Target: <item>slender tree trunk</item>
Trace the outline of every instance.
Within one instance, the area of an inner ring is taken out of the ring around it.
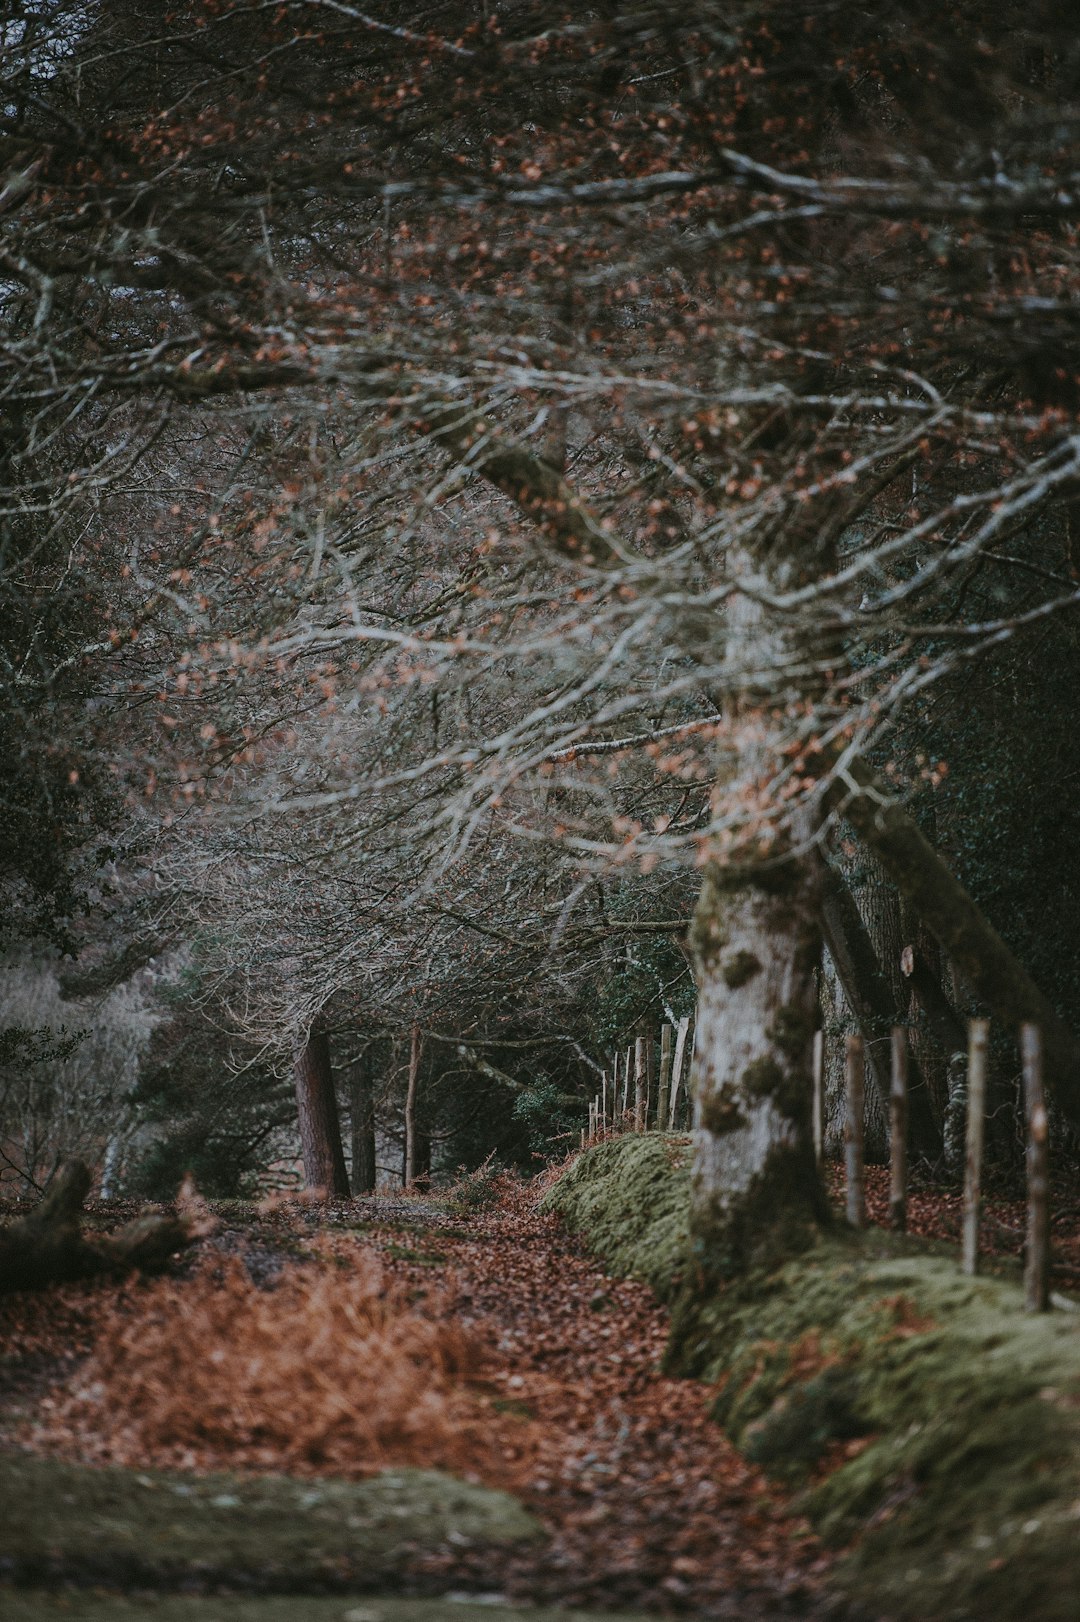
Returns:
[[[416,1116],[421,1050],[420,1027],[414,1023],[411,1033],[410,1058],[405,1111],[405,1187],[410,1188],[415,1183],[419,1168]]]
[[[371,1049],[367,1048],[358,1060],[353,1073],[350,1099],[351,1119],[352,1180],[354,1194],[366,1194],[374,1191],[377,1179],[375,1153],[375,1127],[371,1056]]]
[[[349,1198],[350,1190],[344,1155],[330,1056],[329,1039],[324,1029],[316,1022],[294,1061],[294,1080],[306,1184],[309,1190],[322,1189],[327,1198]]]

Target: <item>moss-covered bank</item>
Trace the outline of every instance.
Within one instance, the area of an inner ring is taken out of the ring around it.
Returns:
[[[204,1595],[128,1595],[100,1592],[3,1590],[0,1586],[0,1613],[6,1622],[466,1622],[468,1615],[481,1616],[485,1622],[601,1622],[592,1613],[496,1604],[488,1594],[457,1593],[445,1599],[338,1596],[330,1597],[215,1595],[211,1601]],[[641,1614],[605,1613],[602,1622],[648,1622]]]
[[[963,1278],[953,1258],[925,1245],[874,1230],[858,1237],[838,1228],[802,1257],[773,1272],[760,1271],[701,1304],[676,1289],[687,1268],[685,1143],[652,1136],[610,1142],[580,1157],[548,1199],[614,1269],[641,1277],[676,1304],[672,1367],[721,1384],[715,1414],[747,1454],[800,1490],[802,1504],[827,1542],[844,1549],[837,1580],[878,1614],[898,1619],[983,1618],[1073,1622],[1080,1601],[1080,1316],[1061,1312],[1037,1318],[1023,1316],[1019,1285],[1007,1277]]]
[[[279,1593],[391,1586],[415,1563],[416,1552],[476,1546],[506,1546],[543,1537],[539,1525],[512,1496],[431,1471],[402,1469],[357,1482],[325,1478],[249,1477],[87,1468],[24,1454],[0,1453],[0,1577],[20,1583],[64,1581],[171,1586],[194,1580]]]

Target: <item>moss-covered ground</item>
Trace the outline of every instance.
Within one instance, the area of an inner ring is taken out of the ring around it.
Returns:
[[[705,1301],[693,1300],[686,1239],[689,1190],[686,1141],[652,1135],[611,1141],[580,1156],[547,1199],[614,1270],[646,1279],[674,1308],[671,1366],[719,1385],[714,1412],[743,1451],[801,1492],[801,1504],[825,1540],[845,1551],[835,1574],[842,1587],[876,1615],[899,1619],[979,1619],[1072,1622],[1080,1613],[1080,1316],[1064,1311],[1025,1317],[1018,1280],[1008,1276],[965,1278],[953,1257],[930,1245],[874,1229],[856,1236],[837,1224],[810,1252],[774,1271],[761,1271]]]
[[[528,1608],[493,1603],[492,1595],[461,1592],[439,1599],[338,1596],[329,1597],[213,1595],[128,1595],[100,1592],[6,1590],[0,1587],[0,1613],[6,1622],[464,1622],[469,1616],[485,1618],[485,1622],[591,1622],[587,1612]],[[605,1613],[603,1622],[646,1622],[639,1613]]]
[[[203,1475],[88,1468],[23,1453],[0,1453],[0,1574],[19,1583],[63,1581],[166,1585],[196,1580],[278,1592],[392,1585],[420,1554],[469,1545],[504,1547],[541,1538],[539,1524],[511,1496],[435,1472],[405,1469],[358,1481],[260,1476]],[[0,1601],[0,1615],[11,1613]]]

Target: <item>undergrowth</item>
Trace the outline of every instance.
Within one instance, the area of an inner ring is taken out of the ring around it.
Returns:
[[[231,1468],[359,1477],[392,1465],[443,1468],[462,1473],[513,1474],[498,1448],[491,1448],[483,1399],[473,1384],[485,1361],[480,1341],[455,1320],[417,1314],[400,1290],[387,1290],[378,1259],[358,1248],[343,1268],[334,1257],[285,1269],[272,1290],[257,1288],[238,1259],[206,1261],[189,1279],[162,1279],[122,1290],[101,1319],[93,1351],[67,1392],[53,1398],[30,1440],[34,1446],[100,1464],[175,1467],[200,1470]]]

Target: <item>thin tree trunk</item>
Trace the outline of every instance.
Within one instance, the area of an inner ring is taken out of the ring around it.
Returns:
[[[845,1137],[846,1213],[849,1224],[859,1230],[866,1226],[863,1142],[865,1071],[865,1052],[863,1040],[858,1034],[848,1035],[846,1046],[846,1104]]]
[[[1041,1033],[1034,1024],[1026,1023],[1021,1028],[1021,1045],[1024,1080],[1027,1133],[1027,1186],[1028,1200],[1026,1248],[1024,1282],[1026,1312],[1041,1312],[1049,1309],[1048,1122],[1044,1096],[1042,1066],[1043,1055]]]
[[[352,1185],[354,1194],[366,1194],[374,1191],[377,1180],[375,1149],[375,1127],[371,1056],[371,1049],[367,1048],[361,1055],[353,1071],[350,1104],[351,1112]]]
[[[989,1022],[980,1018],[970,1023],[965,1148],[965,1172],[963,1193],[962,1248],[962,1272],[973,1277],[977,1271],[981,1200],[981,1188],[985,1119],[985,1109]]]
[[[416,1124],[416,1112],[421,1046],[419,1025],[414,1022],[411,1033],[410,1058],[405,1113],[405,1158],[404,1181],[406,1188],[411,1188],[415,1182],[418,1170],[418,1146]]]
[[[908,1099],[909,1066],[910,1060],[907,1029],[897,1025],[891,1032],[890,1143],[890,1224],[896,1231],[905,1231],[907,1220],[907,1153],[909,1108]]]
[[[322,1190],[326,1198],[349,1198],[350,1190],[343,1149],[331,1061],[328,1034],[317,1022],[311,1029],[294,1062],[294,1081],[306,1184],[309,1190]]]

